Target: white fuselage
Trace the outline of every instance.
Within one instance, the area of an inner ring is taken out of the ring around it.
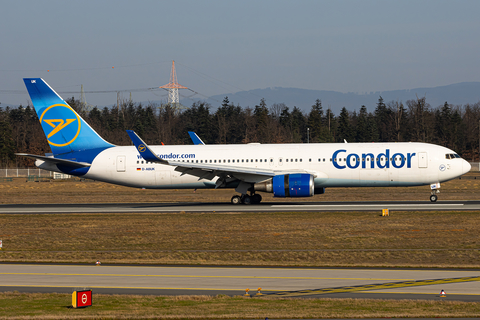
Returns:
[[[470,164],[461,158],[448,159],[447,154],[456,154],[451,150],[440,146],[423,143],[323,143],[321,144],[255,144],[233,145],[200,145],[154,146],[150,147],[159,157],[166,160],[238,167],[266,169],[277,171],[286,171],[305,170],[314,176],[315,187],[417,186],[446,181],[462,175],[470,170]],[[134,146],[121,146],[106,149],[96,156],[88,172],[84,177],[121,185],[144,188],[214,188],[216,179],[208,180],[175,171],[175,166],[146,162]]]

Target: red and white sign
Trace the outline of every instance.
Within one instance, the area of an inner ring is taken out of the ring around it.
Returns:
[[[83,291],[74,291],[72,297],[72,304],[74,308],[81,308],[85,307],[92,306],[92,290],[85,290]]]

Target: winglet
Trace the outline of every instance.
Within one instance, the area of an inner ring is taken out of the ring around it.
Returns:
[[[192,131],[188,131],[188,135],[189,134],[191,139],[195,146],[196,145],[205,145],[205,143],[200,139],[196,133]]]
[[[141,156],[147,161],[160,163],[164,164],[168,164],[168,161],[162,159],[157,156],[148,146],[134,131],[130,130],[126,130],[130,138],[134,144]]]

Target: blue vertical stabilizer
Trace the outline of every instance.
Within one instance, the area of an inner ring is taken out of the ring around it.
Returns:
[[[70,106],[41,78],[24,78],[25,84],[51,149],[55,157],[64,158],[68,159],[73,157],[76,160],[91,162],[96,155],[103,150],[114,146],[106,141],[95,132],[81,117],[74,109]]]

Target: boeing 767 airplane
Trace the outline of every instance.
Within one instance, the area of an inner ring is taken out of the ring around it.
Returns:
[[[201,140],[195,145],[149,146],[133,131],[126,131],[135,146],[116,146],[104,140],[41,78],[24,78],[25,84],[52,152],[44,156],[20,153],[16,155],[33,158],[37,167],[48,170],[120,185],[140,188],[165,189],[234,188],[239,194],[230,198],[233,204],[261,203],[261,192],[270,192],[276,197],[308,197],[325,192],[326,187],[369,187],[430,186],[430,201],[436,202],[440,183],[461,176],[470,170],[470,164],[453,151],[441,146],[424,143],[323,143],[301,144],[264,144],[254,143],[239,145],[205,145]]]

